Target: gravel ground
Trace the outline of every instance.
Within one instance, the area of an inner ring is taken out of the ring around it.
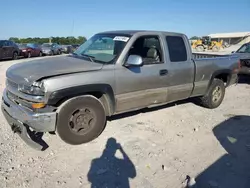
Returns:
[[[66,145],[57,135],[45,134],[43,138],[49,144],[49,148],[42,152],[31,149],[16,135],[12,133],[2,114],[0,114],[0,187],[16,188],[20,187],[43,188],[107,187],[170,188],[186,187],[185,179],[187,175],[195,177],[199,188],[211,187],[240,188],[250,187],[250,164],[248,160],[250,156],[250,105],[249,101],[250,91],[250,85],[244,81],[236,86],[232,86],[226,90],[225,100],[219,108],[212,110],[203,108],[189,101],[184,101],[157,108],[119,115],[110,119],[104,132],[95,140],[87,144],[78,146]],[[18,60],[16,61],[0,61],[0,98],[4,87],[6,69],[12,64],[29,60]]]

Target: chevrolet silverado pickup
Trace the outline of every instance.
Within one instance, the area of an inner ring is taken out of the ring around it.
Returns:
[[[116,114],[164,104],[192,97],[198,98],[203,106],[212,109],[217,107],[222,103],[225,93],[225,88],[236,82],[239,69],[238,57],[233,55],[224,57],[212,58],[200,58],[196,59],[192,53],[188,39],[184,34],[169,32],[147,31],[111,31],[96,34],[79,47],[74,53],[66,56],[52,57],[13,65],[6,71],[6,88],[3,93],[2,106],[2,111],[13,131],[19,134],[26,143],[37,149],[41,149],[34,136],[38,132],[56,132],[62,140],[69,144],[76,145],[88,142],[98,137],[104,129],[106,124],[106,117]]]

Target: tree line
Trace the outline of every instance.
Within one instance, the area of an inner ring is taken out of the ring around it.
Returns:
[[[53,43],[57,43],[61,45],[77,44],[81,44],[85,42],[87,40],[86,37],[80,36],[76,37],[71,36],[67,37],[59,37],[41,38],[37,37],[33,38],[23,38],[11,37],[8,39],[16,43],[36,43],[40,44],[52,42]]]

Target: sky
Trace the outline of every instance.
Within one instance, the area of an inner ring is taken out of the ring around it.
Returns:
[[[94,34],[99,32],[111,30],[134,30],[138,29],[143,30],[155,30],[179,32],[184,33],[190,37],[206,35],[213,33],[230,32],[241,32],[250,31],[250,22],[249,18],[250,6],[250,0],[157,0],[65,0],[16,0],[6,1],[2,0],[0,5],[1,9],[0,14],[0,39],[6,39],[10,37],[16,37],[23,38],[27,37],[74,36],[84,36],[88,38]]]

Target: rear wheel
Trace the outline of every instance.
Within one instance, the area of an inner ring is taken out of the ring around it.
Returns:
[[[196,49],[196,51],[200,52],[204,51],[204,47],[200,45],[201,46],[197,46]]]
[[[16,52],[14,52],[12,58],[14,60],[16,60],[18,57],[18,53]]]
[[[61,138],[63,140],[68,144],[77,145],[88,142],[96,138],[100,135],[104,128],[106,123],[106,117],[104,108],[101,102],[96,98],[87,94],[86,96],[78,97],[71,99],[67,102],[65,104],[61,109],[58,114],[57,130],[58,134]]]
[[[204,107],[209,108],[211,109],[216,108],[221,104],[224,98],[225,92],[225,85],[223,81],[219,79],[214,79],[206,95],[202,97],[201,98],[201,103]]]

